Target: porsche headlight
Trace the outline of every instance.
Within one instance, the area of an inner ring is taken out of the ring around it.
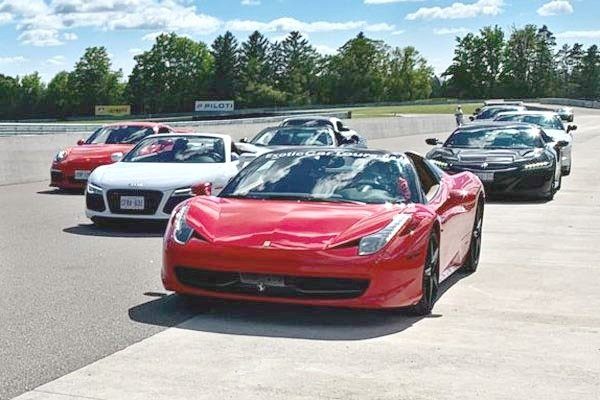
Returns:
[[[548,167],[551,163],[548,161],[542,161],[540,162],[535,162],[524,165],[524,169],[527,170],[543,169]]]
[[[68,151],[66,150],[60,150],[55,156],[54,161],[56,162],[60,162],[66,159],[68,155]]]
[[[432,162],[435,165],[443,169],[447,169],[449,167],[449,163],[440,160],[436,160],[432,159],[428,161]]]
[[[103,192],[103,190],[101,187],[94,184],[90,182],[88,182],[86,189],[87,193],[92,194],[100,194],[100,196]]]
[[[364,237],[360,240],[358,254],[361,255],[368,255],[376,253],[380,250],[403,228],[409,223],[410,217],[406,215],[396,215],[389,224],[379,231],[373,234]]]
[[[187,213],[189,206],[186,205],[178,209],[174,217],[173,222],[173,240],[180,244],[186,244],[189,240],[194,232],[192,228],[188,225],[186,221]]]

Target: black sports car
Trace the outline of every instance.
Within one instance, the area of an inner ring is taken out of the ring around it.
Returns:
[[[478,176],[489,193],[534,196],[551,200],[561,184],[561,162],[560,151],[567,143],[562,141],[556,142],[537,126],[523,123],[492,122],[465,125],[456,129],[444,143],[436,139],[427,139],[426,142],[431,145],[442,145],[431,150],[426,157],[441,169],[451,174],[465,171],[469,171]]]

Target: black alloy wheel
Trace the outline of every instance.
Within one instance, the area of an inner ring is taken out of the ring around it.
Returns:
[[[482,229],[484,209],[484,205],[481,198],[478,202],[473,226],[469,251],[462,269],[465,273],[474,273],[477,269],[479,262],[481,252],[482,234]]]
[[[439,247],[439,240],[437,234],[432,233],[428,245],[426,261],[423,269],[422,286],[422,297],[418,303],[411,308],[411,313],[415,315],[422,316],[430,314],[437,299],[439,286],[439,256],[440,252]]]

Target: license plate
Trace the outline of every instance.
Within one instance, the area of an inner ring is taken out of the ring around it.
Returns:
[[[120,208],[126,210],[144,210],[145,206],[144,196],[120,196]]]
[[[280,276],[251,274],[241,273],[240,275],[240,279],[242,283],[254,285],[258,286],[285,287],[284,277]]]
[[[494,179],[494,173],[492,172],[476,172],[475,174],[477,175],[482,182],[492,182]]]
[[[88,179],[91,172],[92,171],[84,170],[76,170],[74,175],[74,179],[79,180],[86,180]]]

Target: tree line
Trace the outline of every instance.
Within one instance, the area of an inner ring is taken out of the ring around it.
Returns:
[[[216,38],[210,47],[203,43],[174,33],[158,35],[151,49],[134,57],[135,66],[125,82],[122,72],[113,70],[107,50],[103,47],[89,47],[70,72],[60,72],[45,86],[38,73],[16,78],[0,75],[0,119],[93,115],[95,104],[131,104],[133,112],[138,114],[181,112],[192,112],[195,100],[236,100],[236,106],[242,108],[389,101],[401,101],[429,98],[436,84],[433,69],[414,47],[392,48],[382,41],[370,39],[361,33],[347,42],[332,55],[322,56],[300,32],[291,32],[283,40],[272,42],[257,30],[240,43],[230,31]]]
[[[256,30],[242,43],[230,31],[221,35],[210,45],[174,33],[158,35],[151,49],[133,57],[136,64],[126,80],[121,70],[113,70],[108,52],[104,47],[89,47],[71,71],[61,71],[45,84],[38,73],[15,77],[0,75],[0,119],[53,118],[93,115],[95,105],[130,104],[136,114],[192,112],[195,100],[235,100],[238,108],[381,102],[396,102],[441,97],[480,99],[485,98],[500,98],[565,97],[595,99],[600,98],[600,52],[595,44],[586,49],[578,43],[557,48],[555,35],[545,26],[526,25],[522,28],[512,28],[509,36],[498,26],[484,27],[479,32],[457,37],[453,63],[440,77],[436,77],[432,67],[414,47],[393,48],[382,41],[370,39],[361,33],[349,40],[332,55],[321,55],[300,32],[291,32],[282,40],[273,42]]]
[[[489,26],[482,29],[477,33],[470,33],[458,38],[452,65],[442,75],[445,80],[443,90],[446,96],[475,99],[504,97],[509,98],[561,97],[583,99],[600,99],[600,53],[597,45],[593,45],[586,49],[578,43],[557,48],[556,37],[546,26],[527,25],[519,29],[514,28],[508,37],[499,26]]]

